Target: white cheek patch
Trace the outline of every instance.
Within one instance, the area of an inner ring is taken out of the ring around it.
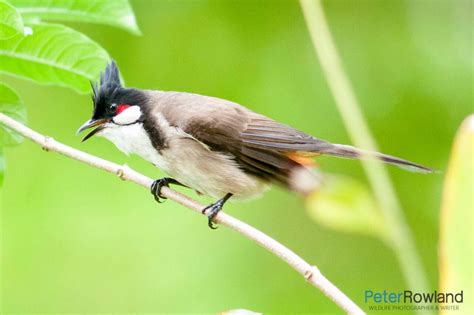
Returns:
[[[139,106],[134,105],[129,107],[113,118],[113,122],[119,125],[127,125],[132,124],[138,121],[141,116],[142,113]]]

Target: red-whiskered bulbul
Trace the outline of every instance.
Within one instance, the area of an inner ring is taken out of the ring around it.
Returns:
[[[212,220],[231,196],[244,199],[260,195],[273,183],[279,184],[291,190],[305,195],[313,191],[319,184],[318,176],[312,171],[313,157],[324,154],[353,159],[372,158],[407,169],[423,172],[432,172],[430,168],[399,158],[375,152],[369,152],[347,145],[334,144],[313,137],[298,130],[256,113],[240,105],[227,100],[190,93],[126,88],[122,86],[117,65],[112,60],[101,75],[100,82],[92,84],[94,108],[92,118],[78,129],[78,133],[88,128],[97,127],[84,137],[83,142],[94,135],[105,137],[112,142],[125,154],[137,154],[172,176],[156,180],[150,189],[157,201],[164,197],[160,194],[161,187],[176,184],[186,186],[200,193],[221,199],[202,210],[208,217],[209,226],[213,228]]]

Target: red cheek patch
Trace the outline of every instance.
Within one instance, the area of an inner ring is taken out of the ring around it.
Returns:
[[[123,104],[119,104],[117,108],[117,112],[116,115],[120,114],[122,112],[131,106],[129,105]]]

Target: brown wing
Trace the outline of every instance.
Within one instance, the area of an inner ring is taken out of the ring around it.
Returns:
[[[232,154],[243,170],[267,180],[274,181],[287,185],[291,170],[305,163],[293,153],[306,151],[311,147],[314,152],[315,144],[323,146],[328,143],[316,139],[299,131],[257,114],[237,104],[225,100],[188,93],[167,92],[161,94],[159,98],[159,110],[167,119],[173,125],[180,128],[184,131],[205,144],[212,150]]]
[[[157,111],[163,114],[171,124],[180,128],[198,140],[204,143],[212,150],[228,153],[232,154],[244,170],[262,178],[288,185],[290,173],[297,167],[312,163],[310,157],[322,154],[354,159],[377,159],[407,169],[422,172],[433,172],[430,168],[405,160],[376,152],[368,152],[351,146],[334,144],[318,139],[285,125],[253,112],[235,103],[216,98],[187,93],[171,92],[155,92],[152,101]]]
[[[246,146],[260,148],[264,148],[281,152],[300,152],[303,154],[313,153],[316,155],[321,152],[332,146],[332,144],[322,140],[317,139],[311,136],[293,128],[270,119],[263,116],[257,116],[249,122],[246,129],[241,133],[241,137]]]

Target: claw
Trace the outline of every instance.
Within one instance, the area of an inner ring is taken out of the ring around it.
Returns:
[[[213,230],[217,229],[217,225],[216,227],[211,219],[208,219],[208,224],[209,228],[213,229]]]
[[[208,213],[206,214],[208,218],[208,224],[209,228],[213,229],[217,229],[217,227],[215,227],[213,220],[219,212],[221,209],[222,211],[223,202],[220,200],[215,203],[208,206],[203,209],[202,212],[204,215],[208,210]]]
[[[153,182],[150,188],[150,191],[154,198],[158,203],[163,203],[162,199],[168,199],[162,195],[161,192],[162,187],[169,187],[169,185],[172,181],[168,178],[164,178],[158,179]]]
[[[225,203],[225,202],[233,195],[229,193],[223,198],[214,203],[207,206],[201,211],[202,213],[207,215],[208,219],[208,224],[209,228],[213,229],[217,229],[217,228],[214,224],[213,220],[222,209],[222,208]],[[209,212],[206,214],[207,210]]]
[[[165,178],[158,179],[153,182],[150,188],[150,191],[153,196],[158,203],[162,203],[164,202],[160,200],[163,199],[167,199],[166,197],[161,194],[161,189],[164,187],[169,187],[170,184],[178,185],[182,186],[187,187],[176,180],[172,178],[168,177],[163,177]]]

